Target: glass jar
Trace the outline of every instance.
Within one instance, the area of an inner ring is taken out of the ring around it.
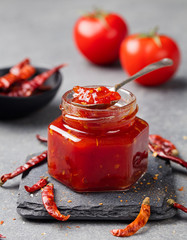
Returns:
[[[149,128],[147,122],[135,116],[138,110],[135,96],[130,92],[121,88],[119,92],[122,98],[118,103],[111,107],[106,109],[89,109],[76,106],[71,103],[72,93],[72,89],[63,95],[61,107],[62,111],[62,115],[52,122],[48,128],[48,170],[50,175],[65,185],[78,192],[103,191],[125,190],[135,183],[145,172],[147,168],[148,158],[148,140]]]

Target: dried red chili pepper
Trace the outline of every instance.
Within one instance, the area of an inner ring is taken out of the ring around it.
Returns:
[[[19,75],[18,76],[21,80],[25,80],[29,78],[33,75],[35,74],[36,70],[34,67],[29,64],[28,64],[24,66],[21,70]]]
[[[182,166],[186,168],[187,168],[187,162],[186,162],[182,159],[176,156],[177,154],[178,156],[178,151],[173,143],[166,139],[165,139],[158,135],[150,135],[149,138],[149,145],[148,145],[150,150],[152,151],[154,156],[158,156],[164,159],[173,161],[174,162],[181,165]]]
[[[45,151],[39,155],[34,157],[27,161],[24,165],[19,167],[14,171],[13,172],[8,174],[3,174],[5,175],[1,176],[0,181],[0,186],[1,186],[8,180],[13,178],[22,173],[28,169],[36,165],[45,160],[46,160],[47,156],[47,151]]]
[[[27,186],[24,186],[25,190],[30,193],[34,192],[42,188],[47,185],[48,181],[47,182],[48,177],[44,177],[46,178],[42,178],[31,187]]]
[[[6,238],[6,237],[0,234],[0,238]]]
[[[169,199],[168,198],[167,203],[175,208],[179,209],[185,212],[186,214],[187,212],[187,208],[180,204],[175,202],[173,199]]]
[[[52,183],[49,183],[48,185],[43,188],[42,195],[42,199],[44,206],[49,214],[56,219],[62,221],[66,221],[71,216],[69,215],[65,216],[64,214],[63,216],[57,208],[56,204],[54,200],[54,188]]]
[[[21,75],[20,74],[20,70],[26,65],[30,64],[30,60],[27,58],[25,59],[11,68],[9,72],[14,75],[17,76]]]
[[[143,201],[141,207],[141,209],[138,215],[135,220],[131,223],[124,229],[115,229],[110,232],[115,236],[121,237],[125,237],[133,235],[141,228],[146,224],[150,216],[150,201],[149,197],[146,197]]]
[[[9,88],[12,84],[16,82],[16,81],[23,80],[30,78],[35,72],[35,68],[28,63],[30,63],[29,59],[24,59],[23,61],[14,66],[10,69],[8,74],[5,75],[0,78],[0,88],[3,88],[4,90]]]
[[[17,76],[14,75],[10,73],[9,73],[1,77],[0,78],[0,88],[7,89],[8,89],[10,85],[16,81],[18,79]]]
[[[37,133],[36,138],[41,142],[47,142],[48,141],[47,138],[43,137],[38,134]]]
[[[169,155],[175,156],[178,155],[178,151],[176,147],[173,143],[166,139],[158,135],[149,135],[149,141],[152,146],[153,146],[155,151],[157,150],[158,151],[164,152],[164,154]]]
[[[44,83],[50,76],[56,72],[61,68],[65,66],[66,66],[66,64],[62,64],[58,66],[53,68],[52,69],[42,73],[33,78],[32,80],[23,82],[20,86],[17,86],[10,91],[7,95],[9,96],[20,97],[27,97],[32,95],[35,90],[39,87],[44,84]]]

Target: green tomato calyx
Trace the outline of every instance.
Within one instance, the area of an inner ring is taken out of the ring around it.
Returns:
[[[104,18],[109,14],[107,12],[103,11],[104,10],[97,8],[93,8],[95,9],[91,12],[85,13],[84,16],[90,18],[94,18],[99,19]]]
[[[158,47],[162,47],[162,45],[159,34],[158,33],[158,26],[155,27],[150,31],[147,33],[140,33],[138,36],[138,38],[152,38],[155,43]]]

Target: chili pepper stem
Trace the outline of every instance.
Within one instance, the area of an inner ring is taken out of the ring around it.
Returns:
[[[0,178],[0,187],[2,187],[2,185],[6,182],[2,182]]]
[[[179,154],[179,153],[177,149],[172,149],[172,151],[171,152],[173,156],[178,156]]]
[[[142,204],[147,205],[149,206],[150,204],[150,199],[151,198],[147,197],[143,200]]]
[[[45,186],[55,186],[51,183],[49,183]],[[42,192],[44,188],[41,188],[41,190]]]
[[[167,202],[168,204],[177,209],[179,209],[186,213],[187,213],[187,208],[184,206],[176,202],[172,199],[168,199]]]
[[[167,202],[169,205],[172,205],[176,202],[172,199],[168,199]]]

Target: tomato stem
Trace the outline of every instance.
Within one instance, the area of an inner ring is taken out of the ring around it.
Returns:
[[[152,38],[155,43],[159,48],[162,47],[162,42],[161,44],[160,38],[158,34],[158,30],[159,28],[160,27],[156,26],[154,28],[147,33],[140,33],[138,36],[138,38]]]
[[[88,18],[92,18],[100,20],[106,28],[109,28],[109,25],[106,20],[106,15],[107,17],[108,13],[104,11],[103,10],[98,8],[94,8],[93,12],[89,12],[83,15]]]
[[[107,12],[103,11],[104,10],[97,8],[93,8],[95,9],[91,12],[85,13],[84,15],[85,17],[96,18],[98,19],[106,17],[108,14]]]

